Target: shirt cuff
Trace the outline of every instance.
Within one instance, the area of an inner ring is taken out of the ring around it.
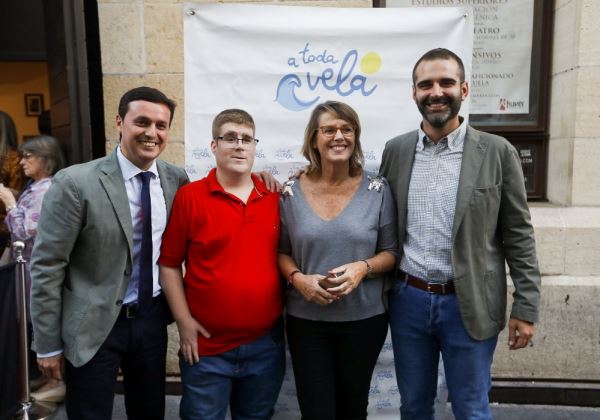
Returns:
[[[37,358],[47,358],[55,356],[63,353],[63,349],[62,349],[47,353],[37,353]]]

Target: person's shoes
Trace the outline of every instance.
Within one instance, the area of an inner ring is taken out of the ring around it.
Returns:
[[[59,403],[63,401],[65,397],[66,391],[66,387],[63,381],[59,381],[54,379],[50,379],[45,385],[40,388],[35,392],[31,393],[32,398],[37,401],[42,401]]]
[[[48,382],[48,378],[44,376],[40,376],[36,378],[29,381],[30,389],[32,392],[37,390],[47,383]]]

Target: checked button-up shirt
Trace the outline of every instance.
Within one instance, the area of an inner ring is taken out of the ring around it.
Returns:
[[[403,255],[400,265],[401,270],[413,276],[432,282],[445,283],[453,278],[453,270],[451,258],[452,246],[452,229],[455,211],[459,179],[467,124],[463,121],[459,127],[436,144],[428,138],[424,131],[420,128],[409,187],[406,230],[406,235],[403,247]]]

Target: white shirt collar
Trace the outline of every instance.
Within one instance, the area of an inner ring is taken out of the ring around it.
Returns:
[[[123,180],[127,181],[136,176],[140,173],[144,171],[139,168],[135,165],[129,160],[125,157],[120,148],[120,143],[117,146],[117,156],[120,167],[123,175]],[[148,171],[153,173],[155,177],[158,177],[158,173],[156,161],[155,159]]]

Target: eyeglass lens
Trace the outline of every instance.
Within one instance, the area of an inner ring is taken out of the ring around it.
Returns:
[[[242,135],[241,138],[238,138],[238,135],[234,133],[227,133],[220,137],[227,145],[233,146],[237,145],[238,141],[241,141],[242,145],[247,146],[254,144],[257,140],[252,137],[248,135]]]
[[[343,137],[350,137],[354,135],[354,129],[350,126],[334,127],[336,126],[321,126],[320,129],[323,135],[327,137],[334,137],[337,133],[338,130],[340,130]]]

